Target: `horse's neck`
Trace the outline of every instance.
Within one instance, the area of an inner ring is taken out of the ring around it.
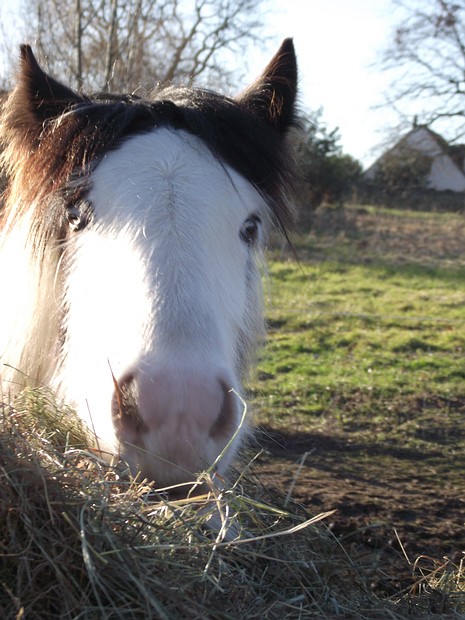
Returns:
[[[57,251],[43,251],[43,260],[35,260],[29,237],[30,223],[25,217],[23,221],[11,227],[0,236],[0,269],[2,288],[0,307],[0,377],[2,381],[3,392],[15,392],[27,385],[40,385],[49,381],[55,372],[57,367],[61,313],[61,288],[56,276],[59,256]]]

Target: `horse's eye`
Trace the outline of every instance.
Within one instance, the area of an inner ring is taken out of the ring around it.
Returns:
[[[66,212],[66,216],[69,227],[73,232],[77,232],[85,228],[92,218],[92,204],[85,200],[80,201],[80,202],[67,207]]]
[[[257,240],[259,233],[259,229],[261,221],[257,215],[253,215],[245,221],[241,229],[240,234],[242,240],[249,245],[253,244]]]
[[[81,215],[77,210],[73,209],[68,209],[67,214],[67,218],[70,229],[74,232],[76,232],[80,230],[84,227]]]

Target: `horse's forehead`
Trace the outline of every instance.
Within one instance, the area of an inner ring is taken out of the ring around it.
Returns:
[[[261,211],[264,216],[267,210],[264,201],[252,184],[231,168],[219,160],[200,139],[184,131],[167,128],[159,128],[147,133],[131,137],[114,150],[107,154],[95,169],[91,179],[91,196],[97,216],[106,214],[110,217],[129,218],[140,213],[147,219],[150,213],[155,217],[167,217],[167,209],[172,217],[181,212],[186,217],[189,213],[197,220],[211,219],[218,221],[222,216],[232,222],[242,219],[251,213]]]

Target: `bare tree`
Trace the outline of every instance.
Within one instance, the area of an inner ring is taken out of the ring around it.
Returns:
[[[394,0],[395,5],[402,11],[401,23],[395,28],[391,43],[382,55],[381,66],[385,69],[392,71],[393,77],[386,101],[387,105],[396,108],[405,119],[407,109],[411,122],[414,113],[419,124],[434,125],[446,132],[451,140],[465,136],[465,4],[456,0]]]
[[[54,74],[69,81],[79,91],[84,83],[90,90],[133,91],[141,85],[145,87],[173,81],[188,83],[202,79],[226,83],[231,82],[232,70],[226,66],[224,52],[235,53],[242,61],[245,47],[252,42],[258,42],[261,28],[260,9],[263,0],[23,0],[26,6],[28,38],[36,42],[36,48]]]

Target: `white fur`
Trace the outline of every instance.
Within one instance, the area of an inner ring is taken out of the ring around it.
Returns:
[[[119,149],[109,152],[91,174],[89,197],[94,209],[94,221],[68,241],[61,264],[57,248],[49,248],[41,269],[33,264],[27,240],[28,220],[9,231],[0,248],[0,270],[11,299],[3,298],[0,309],[0,347],[2,363],[16,366],[36,383],[48,383],[77,408],[79,414],[111,451],[118,452],[121,439],[138,444],[139,448],[124,443],[121,451],[132,467],[162,484],[178,482],[213,464],[229,443],[241,421],[242,407],[239,399],[226,393],[230,389],[241,392],[242,361],[237,351],[250,348],[261,334],[262,315],[260,278],[257,265],[257,253],[240,238],[241,225],[255,212],[267,227],[267,208],[258,192],[236,172],[220,164],[200,140],[187,133],[164,128],[128,139]],[[112,420],[113,376],[119,380],[129,375],[138,377],[139,402],[154,400],[153,410],[147,414],[148,431],[143,438],[136,433],[119,437]],[[210,431],[225,401],[227,411],[234,419],[230,429],[212,438]],[[217,466],[220,473],[227,468],[240,442],[241,428]],[[4,389],[19,377],[3,367]],[[58,334],[63,327],[66,335],[61,347]]]
[[[29,235],[34,215],[33,207],[22,220],[12,225],[7,221],[0,242],[0,272],[2,276],[3,295],[0,305],[0,385],[4,394],[15,393],[26,385],[30,386],[47,384],[52,378],[56,370],[59,358],[58,341],[61,317],[63,313],[60,282],[60,275],[57,269],[59,258],[58,247],[50,248],[45,252],[43,262],[33,261],[33,248]]]

